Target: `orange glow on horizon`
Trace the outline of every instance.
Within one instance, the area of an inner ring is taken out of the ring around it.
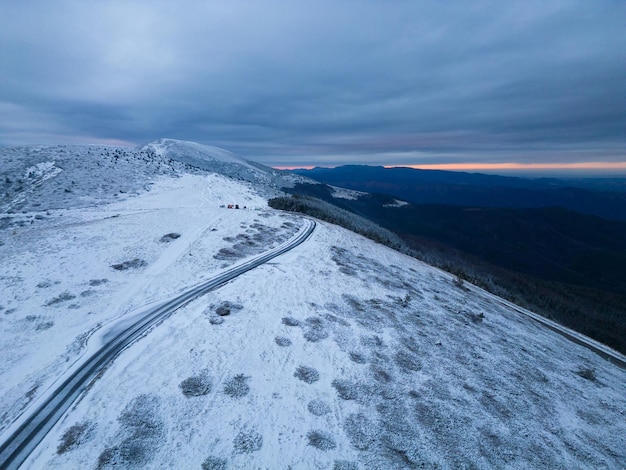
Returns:
[[[272,168],[279,170],[290,170],[301,169],[310,170],[316,167],[317,166],[311,165],[303,165],[299,166],[272,166]]]
[[[433,170],[462,171],[531,171],[535,170],[539,171],[546,170],[593,170],[597,171],[608,170],[622,170],[626,171],[626,162],[588,162],[566,163],[526,163],[511,162],[507,163],[453,163],[431,164],[406,164],[384,165],[385,168],[392,168],[403,167],[416,169]],[[273,166],[273,168],[280,170],[291,170],[300,169],[311,170],[318,165],[297,165],[295,166]],[[340,165],[328,165],[329,169]]]
[[[419,169],[458,171],[476,171],[480,170],[487,171],[505,171],[528,170],[626,170],[626,162],[588,162],[566,163],[523,163],[512,162],[508,163],[459,163],[437,164],[385,165],[385,168],[404,167]]]

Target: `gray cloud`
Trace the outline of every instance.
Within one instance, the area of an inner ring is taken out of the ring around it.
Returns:
[[[626,41],[622,28],[626,4],[616,1],[440,2],[304,1],[222,2],[108,1],[83,2],[6,1],[0,7],[0,145],[32,142],[117,141],[137,144],[165,136],[219,145],[261,162],[280,165],[331,164],[354,162],[385,164],[440,163],[463,161],[624,161],[626,90],[623,57]]]

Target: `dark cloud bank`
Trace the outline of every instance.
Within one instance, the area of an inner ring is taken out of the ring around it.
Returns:
[[[626,98],[623,21],[626,16],[625,1],[569,1],[381,2],[365,1],[323,2],[283,1],[247,2],[79,2],[3,1],[0,10],[0,145],[42,142],[118,142],[138,144],[162,137],[185,139],[221,146],[270,165],[332,165],[346,163],[403,164],[471,162],[531,162],[625,161]]]

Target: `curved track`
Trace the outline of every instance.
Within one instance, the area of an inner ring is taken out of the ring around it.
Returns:
[[[22,418],[19,427],[12,431],[0,446],[0,469],[7,470],[16,469],[20,466],[72,404],[119,353],[148,330],[152,326],[179,308],[207,292],[220,286],[240,275],[290,250],[304,242],[311,234],[315,228],[315,222],[304,218],[305,224],[295,236],[287,242],[248,261],[233,267],[190,289],[175,297],[161,302],[145,311],[140,317],[129,326],[118,331],[112,330],[103,336],[105,343],[90,356],[83,359],[81,364],[72,370],[39,406],[35,407],[26,418]]]

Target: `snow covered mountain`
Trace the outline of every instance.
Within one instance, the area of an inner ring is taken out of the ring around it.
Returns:
[[[626,464],[626,371],[521,314],[517,309],[473,286],[458,284],[453,276],[341,228],[321,222],[305,243],[182,307],[120,353],[113,363],[94,381],[24,463],[22,468],[292,468],[296,469],[513,468],[624,468]],[[0,444],[15,425],[72,365],[86,355],[104,327],[135,315],[143,306],[172,296],[293,237],[305,225],[300,215],[270,210],[266,201],[292,178],[213,147],[165,139],[140,148],[45,146],[0,149],[0,357]]]

